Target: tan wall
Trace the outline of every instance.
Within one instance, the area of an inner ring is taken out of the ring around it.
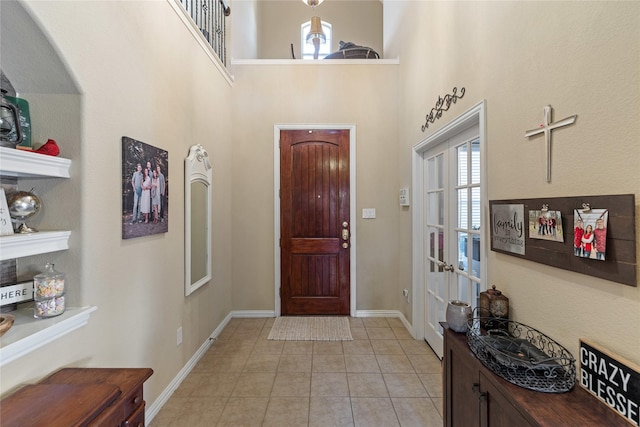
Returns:
[[[168,2],[59,1],[25,3],[46,35],[52,40],[78,87],[80,101],[67,101],[51,87],[53,94],[37,94],[38,84],[32,90],[34,111],[42,110],[39,103],[58,99],[65,112],[61,114],[69,130],[55,134],[63,154],[72,160],[71,192],[51,203],[53,207],[63,203],[74,221],[64,216],[65,208],[46,209],[53,216],[45,221],[52,227],[68,226],[72,228],[71,250],[50,255],[60,260],[69,274],[69,299],[76,305],[95,305],[99,309],[91,315],[88,325],[18,360],[3,366],[0,372],[1,392],[6,393],[23,383],[32,382],[63,366],[126,367],[151,367],[156,372],[145,385],[145,398],[150,406],[231,310],[231,114],[229,110],[231,88],[197,44]],[[121,136],[128,136],[169,151],[169,229],[167,233],[129,240],[121,240],[122,199],[121,194]],[[202,143],[209,152],[214,167],[213,230],[213,281],[188,297],[184,298],[184,159],[193,143]],[[44,257],[18,260],[21,267],[39,264]],[[48,81],[47,68],[34,71],[33,78]],[[183,344],[176,347],[176,331],[183,326]],[[25,59],[3,55],[3,63]],[[46,120],[40,121],[34,120],[34,127],[42,125]],[[56,110],[47,105],[48,115]],[[76,109],[70,115],[65,108]],[[39,57],[42,52],[30,52]]]
[[[307,6],[300,0],[289,0],[277,1],[267,0],[249,1],[235,1],[231,18],[233,22],[232,39],[246,39],[245,27],[234,25],[238,21],[247,23],[256,18],[258,51],[256,56],[248,56],[254,53],[246,50],[245,46],[239,46],[239,50],[234,50],[233,57],[237,59],[291,59],[291,46],[293,42],[296,58],[301,58],[300,25],[310,20],[312,16],[320,16],[322,20],[332,24],[333,37],[331,51],[336,51],[340,40],[347,41],[373,48],[382,56],[382,3],[378,0],[337,1],[327,0],[314,9]],[[233,40],[234,46],[238,43]]]
[[[234,103],[233,180],[233,279],[233,305],[236,310],[274,310],[274,143],[274,124],[352,124],[356,126],[357,220],[357,310],[394,309],[393,301],[398,300],[394,286],[397,281],[398,250],[397,227],[398,216],[396,167],[398,155],[396,141],[396,65],[295,64],[291,65],[240,65],[234,67]],[[377,208],[377,219],[361,220],[361,209]]]
[[[227,19],[228,24],[227,29],[229,33],[228,44],[229,42],[229,57],[235,59],[257,59],[259,42],[258,33],[260,22],[259,15],[258,0],[235,0],[231,3],[232,11],[231,15]]]
[[[635,2],[392,2],[385,2],[385,51],[388,56],[401,58],[399,117],[400,140],[399,179],[401,183],[410,182],[411,147],[481,100],[487,100],[488,199],[561,197],[565,196],[633,193],[640,200],[640,121],[640,76],[640,4]],[[636,363],[640,363],[640,288],[626,286],[496,253],[488,252],[489,284],[494,284],[509,297],[515,319],[535,327],[559,341],[577,357],[578,337],[587,338]],[[576,125],[553,132],[552,183],[546,183],[546,167],[543,139],[524,139],[524,132],[542,121],[542,106],[551,104],[556,120],[577,113]],[[466,88],[466,95],[423,134],[420,128],[439,95],[449,94],[454,86]],[[400,250],[401,260],[409,257],[411,218],[402,215],[400,234],[403,238]],[[636,217],[637,259],[640,260],[639,221]]]

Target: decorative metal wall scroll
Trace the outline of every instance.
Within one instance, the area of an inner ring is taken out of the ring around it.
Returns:
[[[551,182],[551,131],[557,128],[572,124],[576,121],[577,115],[571,116],[556,122],[552,124],[552,111],[551,106],[548,105],[543,107],[544,108],[543,115],[543,123],[536,129],[529,130],[525,132],[525,137],[530,137],[542,133],[545,135],[546,147],[547,171],[547,182]]]
[[[452,93],[444,96],[444,98],[439,96],[434,108],[432,108],[430,112],[426,117],[426,122],[421,128],[423,132],[428,128],[429,124],[434,122],[441,117],[443,112],[448,111],[452,103],[456,103],[457,100],[463,98],[465,91],[464,87],[461,88],[460,95],[457,95],[457,87],[454,87]]]

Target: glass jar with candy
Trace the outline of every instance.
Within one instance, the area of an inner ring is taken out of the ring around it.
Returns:
[[[44,272],[34,276],[34,317],[39,318],[44,318],[56,316],[62,314],[65,309],[65,281],[66,275],[53,269],[55,264],[47,263]]]

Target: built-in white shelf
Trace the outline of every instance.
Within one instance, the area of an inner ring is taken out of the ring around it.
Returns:
[[[34,233],[0,236],[0,260],[5,260],[47,253],[69,249],[68,242],[71,232],[69,231],[40,231]]]
[[[12,148],[0,147],[0,175],[21,178],[70,178],[70,172],[71,160]],[[0,236],[0,260],[4,260],[64,250],[68,249],[69,231],[42,231],[34,233]]]
[[[0,147],[0,174],[6,176],[15,176],[21,178],[55,177],[60,178],[70,178],[70,172],[71,160],[54,156],[46,155],[28,151],[4,147]]]
[[[78,308],[67,308],[63,314],[55,317],[44,319],[36,319],[33,315],[33,308],[24,308],[8,313],[16,317],[14,324],[0,339],[0,366],[7,364],[87,324],[91,313],[98,309],[94,306],[87,306]]]
[[[7,364],[87,324],[90,314],[98,307],[88,306],[79,308],[67,308],[62,315],[46,319],[36,319],[33,315],[33,308],[23,308],[9,313],[15,316],[14,325],[0,339],[0,366]],[[12,148],[0,147],[0,176],[24,178],[70,178],[71,160]],[[70,231],[40,231],[32,233],[0,236],[0,261],[64,250],[69,248]]]

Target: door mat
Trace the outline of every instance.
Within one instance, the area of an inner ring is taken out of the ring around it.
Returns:
[[[348,317],[326,317],[322,316],[312,317],[287,316],[276,318],[267,340],[330,341],[334,341],[353,340],[350,329]]]

